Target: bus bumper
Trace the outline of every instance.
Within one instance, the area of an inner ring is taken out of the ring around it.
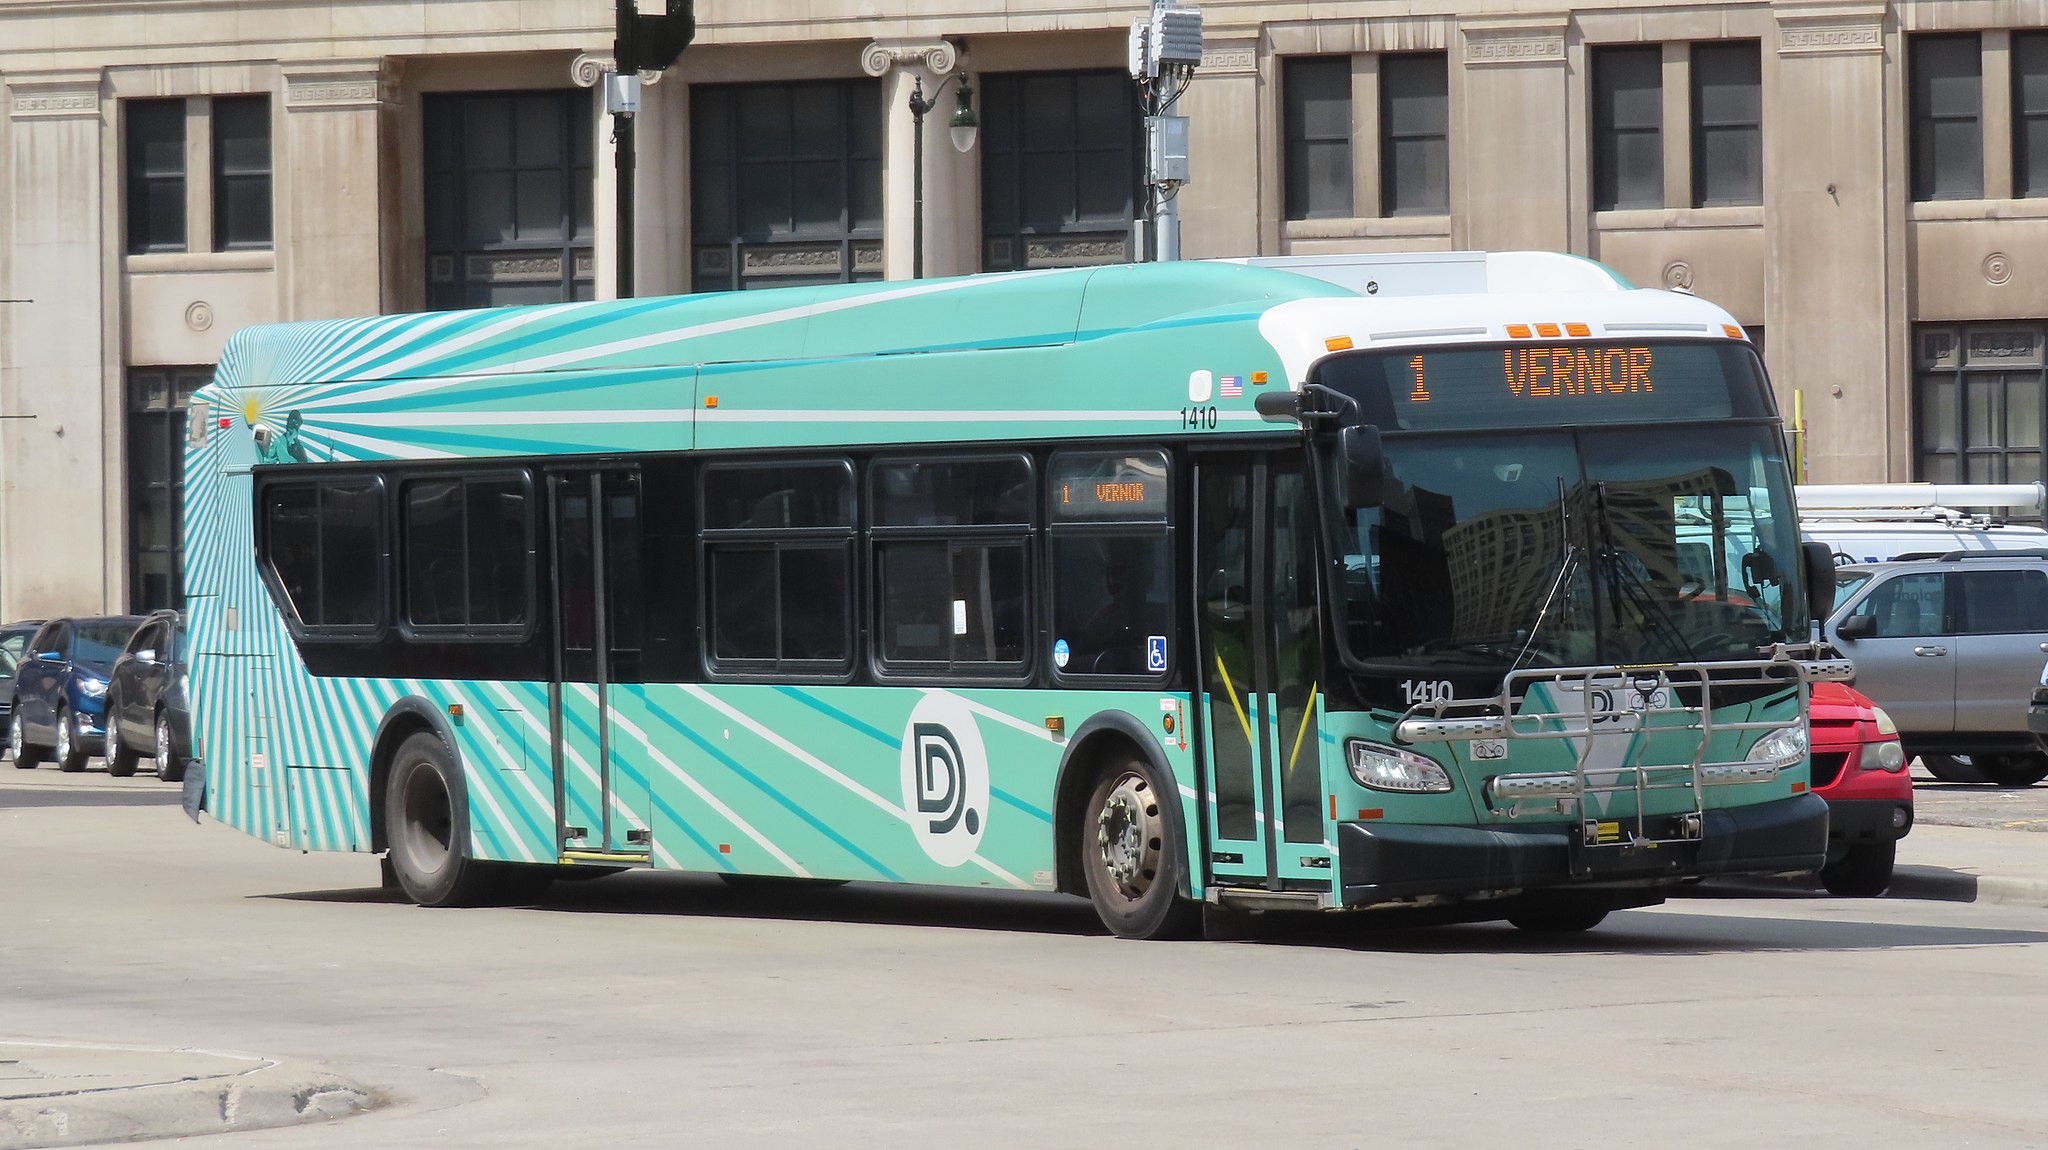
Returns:
[[[1344,905],[1352,906],[1434,895],[1455,897],[1580,884],[1665,883],[1706,876],[1817,870],[1825,861],[1828,839],[1828,808],[1825,800],[1810,793],[1768,803],[1705,811],[1699,840],[1644,847],[1579,847],[1577,824],[1553,824],[1505,829],[1351,822],[1338,826],[1339,863]]]

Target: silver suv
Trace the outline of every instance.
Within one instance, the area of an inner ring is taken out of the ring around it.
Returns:
[[[1828,637],[1857,667],[1856,687],[1882,705],[1897,723],[1907,755],[1918,755],[1937,777],[2024,787],[2048,777],[2044,738],[2030,729],[2029,706],[2048,651],[2048,551],[2001,552],[1954,552],[1935,558],[1838,568],[1838,606],[1827,627]]]

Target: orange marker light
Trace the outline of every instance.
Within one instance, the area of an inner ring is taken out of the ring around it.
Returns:
[[[1256,386],[1262,386],[1268,383],[1269,379],[1269,373],[1261,371],[1251,373],[1251,382]]]
[[[1329,800],[1330,817],[1333,821],[1337,819],[1337,796],[1333,795],[1328,796]]]
[[[1515,339],[1526,339],[1531,337],[1532,333],[1529,325],[1517,324],[1508,324],[1506,329],[1508,336]]]
[[[1333,352],[1353,349],[1353,340],[1345,336],[1329,337],[1324,341],[1326,350]]]
[[[726,843],[722,843],[718,845],[718,851],[722,854],[731,854],[731,845]]]
[[[1741,327],[1734,325],[1724,325],[1723,330],[1726,335],[1732,339],[1746,339],[1746,334]]]
[[[1805,792],[1807,788],[1807,784],[1803,782],[1793,782],[1790,786],[1791,793],[1796,795]]]
[[[453,703],[448,706],[448,712],[451,717],[459,719],[464,716],[464,705],[460,703]]]
[[[1562,330],[1558,324],[1552,323],[1540,323],[1535,326],[1536,333],[1543,338],[1559,338],[1562,334]]]
[[[1590,337],[1590,326],[1583,323],[1567,323],[1564,328],[1567,335],[1573,337]]]
[[[705,397],[704,406],[708,409],[716,409],[719,405],[719,400],[716,395]]]
[[[1362,820],[1375,820],[1384,818],[1384,808],[1367,808],[1358,810],[1358,818]]]

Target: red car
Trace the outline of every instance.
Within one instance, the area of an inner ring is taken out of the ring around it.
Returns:
[[[1827,801],[1829,808],[1829,851],[1820,876],[1827,891],[1842,896],[1873,897],[1882,893],[1892,876],[1898,840],[1910,831],[1913,820],[1912,788],[1896,726],[1884,710],[1866,696],[1842,684],[1825,682],[1814,685],[1810,707],[1810,746],[1813,792]]]

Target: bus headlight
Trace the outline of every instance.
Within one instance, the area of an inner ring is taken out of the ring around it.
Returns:
[[[1444,793],[1452,790],[1452,779],[1442,766],[1429,758],[1386,745],[1357,740],[1348,740],[1346,745],[1350,774],[1360,785],[1377,790],[1408,793]]]
[[[1746,757],[1746,761],[1756,763],[1771,763],[1782,769],[1796,766],[1806,758],[1808,751],[1808,734],[1805,722],[1772,732],[1753,745]]]
[[[1859,767],[1864,770],[1878,770],[1895,773],[1905,768],[1906,762],[1901,745],[1896,739],[1864,744],[1860,754]]]

